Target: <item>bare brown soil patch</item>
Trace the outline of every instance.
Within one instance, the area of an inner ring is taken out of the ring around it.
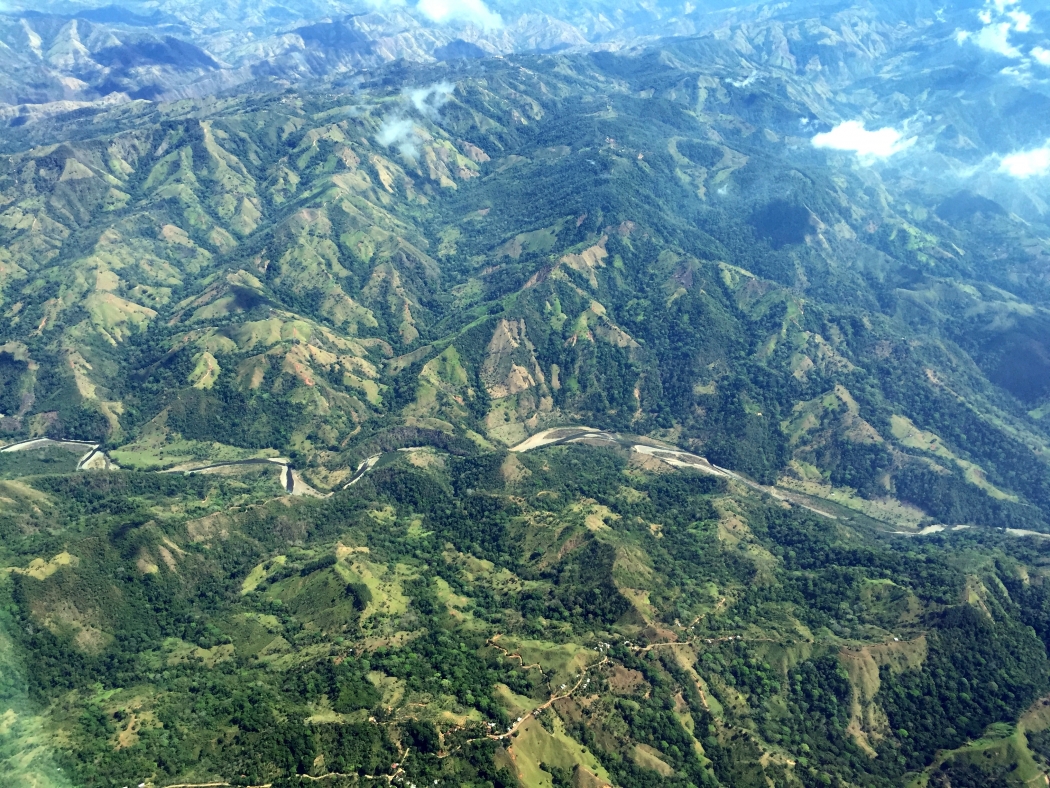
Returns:
[[[607,674],[607,678],[611,691],[618,694],[627,695],[636,694],[641,689],[649,687],[641,671],[626,668],[616,663]]]

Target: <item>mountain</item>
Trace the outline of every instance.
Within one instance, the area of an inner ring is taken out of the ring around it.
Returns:
[[[884,4],[705,9],[492,6],[503,27],[423,22],[419,10],[167,5],[19,17],[2,40],[25,35],[41,98],[4,132],[0,174],[0,644],[3,769],[29,785],[155,784],[577,786],[1030,785],[1050,774],[1047,551],[1050,532],[1050,238],[1039,166],[1047,93],[1036,44],[1043,18],[997,23],[992,7]],[[56,75],[76,73],[79,105],[52,106]],[[254,26],[250,42],[216,47],[231,18]],[[981,32],[1000,23],[1018,56],[990,50]],[[98,87],[112,80],[128,98],[150,78],[158,92],[128,101]],[[4,71],[16,98],[22,76]]]
[[[762,81],[735,60],[737,47],[712,37],[616,56],[603,54],[407,67],[377,73],[371,99],[351,98],[335,83],[317,92],[229,98],[218,102],[122,107],[98,114],[68,142],[45,144],[8,156],[4,165],[6,342],[23,347],[18,392],[3,412],[12,437],[47,434],[109,441],[128,465],[145,435],[166,443],[170,408],[243,396],[260,408],[266,389],[297,402],[298,416],[283,418],[284,438],[262,434],[257,445],[301,454],[305,467],[347,467],[351,445],[373,431],[409,423],[513,445],[542,427],[570,422],[641,432],[669,428],[730,466],[770,483],[785,469],[793,438],[783,429],[795,407],[835,387],[869,388],[886,440],[895,414],[913,419],[926,389],[969,404],[954,416],[984,424],[1020,458],[1045,441],[1038,414],[1049,393],[1044,369],[1045,243],[1036,229],[987,198],[929,183],[924,194],[912,173],[943,152],[910,151],[907,165],[887,170],[830,168],[842,154],[805,150],[799,120],[818,131],[842,118],[843,105],[797,93],[804,85],[772,70]],[[440,381],[426,365],[453,352],[464,382]],[[737,436],[754,433],[765,445],[751,458],[730,462]],[[192,439],[240,444],[197,424]],[[1001,478],[1010,495],[1043,495]],[[751,424],[749,399],[768,416]],[[717,330],[692,331],[718,315]]]
[[[906,39],[928,43],[931,30],[972,30],[980,4],[958,5],[947,11],[920,4],[786,4],[777,8],[657,3],[621,4],[613,10],[600,3],[516,3],[378,4],[357,2],[277,4],[203,4],[182,1],[70,9],[53,3],[49,12],[34,6],[7,6],[1,16],[0,35],[8,71],[5,103],[35,105],[71,100],[93,102],[106,95],[152,98],[208,95],[260,78],[291,80],[358,71],[402,59],[425,63],[457,56],[455,41],[488,55],[590,49],[616,50],[669,36],[715,34],[730,39],[745,59],[759,53],[769,64],[812,67],[812,57],[844,57],[872,73],[872,57],[898,47]],[[802,47],[811,51],[801,62],[789,51],[801,38],[813,38]],[[154,68],[128,69],[128,64]]]

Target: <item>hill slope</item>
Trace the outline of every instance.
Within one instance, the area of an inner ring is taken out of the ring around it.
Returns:
[[[407,82],[424,86],[351,104],[331,93],[178,105],[115,115],[125,132],[34,148],[3,160],[5,368],[4,428],[13,436],[44,435],[107,440],[119,461],[138,468],[268,449],[293,453],[319,486],[330,489],[355,466],[372,435],[400,425],[458,435],[480,446],[515,444],[543,427],[579,423],[643,433],[656,430],[766,484],[785,474],[796,481],[848,485],[872,497],[906,476],[905,491],[935,483],[981,502],[988,516],[1040,520],[1012,502],[1046,503],[1045,432],[1038,420],[1050,391],[1045,359],[1045,241],[1025,222],[960,197],[927,196],[930,206],[873,198],[869,171],[834,170],[779,136],[785,121],[751,125],[762,102],[784,114],[809,111],[770,88],[700,87],[721,49],[703,40],[626,58],[540,58],[525,66],[489,64],[417,74]]]

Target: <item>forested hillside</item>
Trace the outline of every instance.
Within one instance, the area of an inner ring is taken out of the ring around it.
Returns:
[[[42,435],[104,441],[127,467],[169,467],[181,459],[244,456],[267,449],[293,454],[318,486],[332,489],[382,430],[406,426],[454,435],[477,447],[514,444],[544,427],[574,423],[668,437],[768,484],[780,477],[853,488],[871,497],[897,489],[936,518],[958,518],[952,500],[1019,524],[1041,518],[1022,502],[1045,504],[1047,494],[1040,406],[1047,402],[1050,368],[1044,369],[1045,242],[1026,224],[957,195],[929,208],[878,198],[860,172],[829,168],[760,123],[766,115],[804,110],[764,89],[701,86],[698,71],[719,49],[701,41],[627,58],[545,58],[438,73],[419,71],[369,98],[330,92],[171,105],[94,121],[91,136],[14,153],[3,161],[4,428],[11,438]]]
[[[10,132],[0,166],[0,437],[0,677],[0,767],[31,786],[203,783],[303,785],[623,786],[1036,785],[1050,759],[1050,584],[1048,231],[985,197],[916,180],[907,168],[857,167],[809,144],[810,128],[833,122],[840,98],[773,67],[754,80],[737,41],[716,37],[670,40],[639,50],[406,64],[294,89],[159,104],[137,102]]]

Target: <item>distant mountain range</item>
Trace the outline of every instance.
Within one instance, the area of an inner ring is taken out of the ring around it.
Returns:
[[[441,6],[441,14],[426,6],[391,5],[381,9],[349,3],[305,4],[190,4],[171,2],[92,8],[9,11],[0,16],[0,122],[15,127],[45,117],[136,100],[171,100],[222,94],[233,89],[262,91],[329,80],[351,81],[384,64],[448,62],[528,52],[624,50],[671,36],[704,36],[719,67],[759,88],[783,90],[805,125],[786,129],[777,117],[749,114],[789,136],[808,137],[841,120],[858,119],[896,128],[916,144],[906,162],[908,177],[977,189],[1026,217],[1041,216],[1048,207],[1045,199],[1016,181],[999,190],[987,171],[1004,155],[1045,144],[1040,122],[1050,108],[1050,55],[1044,31],[1050,19],[1046,10],[993,18],[975,1],[942,8],[925,3],[789,3],[773,7],[728,8],[713,4],[646,4],[608,9],[597,3],[503,3]]]

